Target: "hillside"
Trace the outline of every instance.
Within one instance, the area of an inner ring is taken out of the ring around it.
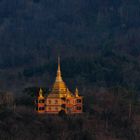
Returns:
[[[11,140],[32,140],[58,140],[110,140],[140,140],[140,79],[140,0],[0,0],[0,139]],[[35,98],[41,86],[46,97],[55,79],[57,67],[57,57],[61,56],[61,65],[62,77],[72,92],[78,87],[79,93],[84,99],[82,115],[70,115],[66,116],[40,115],[35,112]]]
[[[99,0],[65,0],[67,1],[59,0],[58,1],[52,0],[24,0],[20,1],[2,0],[0,2],[0,79],[1,89],[6,90],[19,90],[29,86],[47,86],[49,87],[54,79],[56,69],[57,57],[59,54],[61,57],[62,69],[63,75],[67,83],[73,88],[76,84],[82,88],[82,85],[88,86],[107,87],[118,86],[129,87],[139,91],[140,71],[140,60],[139,62],[140,54],[140,37],[139,33],[140,29],[140,1],[138,0],[105,0],[107,1]]]

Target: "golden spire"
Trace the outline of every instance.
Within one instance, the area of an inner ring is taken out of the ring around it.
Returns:
[[[43,91],[40,87],[39,94],[39,98],[44,98],[43,95]]]
[[[63,80],[61,74],[60,61],[60,57],[58,57],[58,67],[56,79],[51,92],[50,96],[52,96],[52,94],[56,94],[54,95],[57,96],[55,95],[62,97],[66,96],[66,93],[67,89],[66,85]]]
[[[79,92],[77,88],[76,88],[75,92],[75,96],[78,97],[79,97]]]
[[[57,82],[61,82],[62,80],[61,72],[60,63],[60,57],[58,57],[58,67],[56,80]]]
[[[67,97],[71,97],[71,94],[68,88],[67,87],[66,95]]]

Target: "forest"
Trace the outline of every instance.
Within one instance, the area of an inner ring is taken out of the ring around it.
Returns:
[[[140,1],[138,0],[56,0],[13,0],[0,0],[0,125],[0,139],[9,140],[41,140],[46,139],[51,140],[63,140],[68,139],[73,140],[102,140],[139,140],[140,138],[140,74]],[[61,56],[61,69],[63,78],[66,83],[72,92],[78,87],[80,95],[84,96],[84,113],[80,116],[57,116],[39,115],[34,112],[34,100],[41,86],[47,96],[55,79],[57,67],[57,57]]]

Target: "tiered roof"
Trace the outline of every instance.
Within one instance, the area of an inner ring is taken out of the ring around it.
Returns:
[[[62,78],[61,74],[60,61],[60,57],[58,57],[58,67],[56,79],[51,92],[48,96],[49,97],[59,97],[64,98],[62,97],[72,96],[72,93],[70,92]]]

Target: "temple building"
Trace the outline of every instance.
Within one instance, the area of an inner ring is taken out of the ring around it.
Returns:
[[[43,91],[44,90],[40,89],[36,102],[36,111],[39,113],[57,114],[61,113],[70,114],[82,113],[83,111],[83,97],[78,95],[80,94],[79,93],[77,87],[74,94],[68,89],[65,83],[62,78],[61,73],[60,64],[60,60],[58,57],[58,67],[56,79],[53,85],[51,92],[46,96],[43,95]]]

